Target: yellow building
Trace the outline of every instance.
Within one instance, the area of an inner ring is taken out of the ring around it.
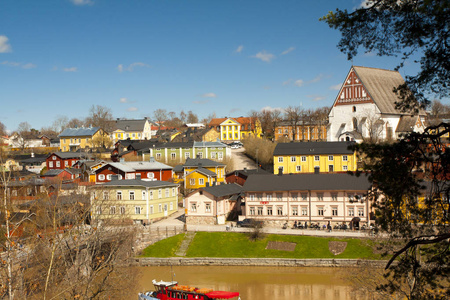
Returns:
[[[188,158],[184,165],[174,168],[175,175],[174,177],[175,182],[179,182],[184,181],[184,186],[185,190],[197,189],[203,187],[209,186],[218,185],[225,182],[225,169],[226,165],[207,159],[202,159],[198,158],[194,159]],[[180,172],[176,171],[179,170]]]
[[[177,211],[178,199],[178,184],[162,181],[146,181],[138,179],[131,180],[113,180],[100,185],[94,185],[91,189],[92,218],[94,222],[101,222],[106,220],[119,221],[131,221],[134,223],[143,223],[147,224],[154,220],[163,218]]]
[[[97,127],[90,127],[88,128],[82,127],[78,128],[70,128],[66,129],[59,135],[60,143],[60,152],[74,152],[80,149],[92,148],[105,146],[105,142],[110,141],[107,135],[101,128]]]
[[[111,135],[111,140],[112,138],[114,144],[120,140],[148,140],[152,138],[151,131],[151,125],[147,118],[140,120],[135,120],[117,119],[114,123],[114,129]]]
[[[249,136],[261,137],[262,131],[260,122],[257,118],[251,117],[240,117],[238,118],[216,118],[212,119],[208,125],[211,128],[215,128],[220,134],[220,141],[225,142],[239,141]]]
[[[302,142],[298,143],[278,143],[273,153],[274,174],[281,172],[285,174],[306,173],[334,173],[352,171],[357,170],[357,162],[356,153],[348,149],[352,142]]]

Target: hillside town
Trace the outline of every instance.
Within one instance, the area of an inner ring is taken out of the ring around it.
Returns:
[[[345,226],[356,229],[375,227],[376,221],[370,191],[376,188],[368,179],[368,174],[356,177],[348,173],[362,171],[363,157],[352,147],[360,142],[376,143],[400,140],[406,135],[414,132],[423,133],[426,127],[449,118],[449,110],[435,114],[422,110],[413,115],[396,109],[397,98],[392,89],[404,82],[401,75],[396,71],[352,65],[332,106],[310,111],[294,106],[282,110],[255,112],[248,116],[211,118],[200,123],[194,112],[182,113],[179,118],[161,109],[154,112],[154,119],[114,119],[105,107],[93,107],[89,125],[79,123],[73,126],[68,122],[60,132],[48,130],[45,134],[27,126],[9,135],[3,135],[1,140],[3,181],[2,188],[11,201],[9,211],[13,226],[23,227],[34,218],[24,221],[20,217],[45,209],[45,202],[48,197],[67,199],[58,201],[59,209],[75,204],[90,212],[85,224],[139,224],[145,226],[169,216],[184,208],[187,224],[206,224],[213,225],[236,224],[246,219],[262,221],[265,226],[281,227],[294,225],[328,227]],[[251,158],[250,163],[239,164],[239,155]]]

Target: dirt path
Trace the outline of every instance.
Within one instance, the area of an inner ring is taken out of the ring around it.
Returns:
[[[245,168],[250,169],[255,169],[256,167],[256,163],[245,155],[245,151],[244,147],[239,149],[231,149],[232,157],[234,165],[234,170],[241,170]]]

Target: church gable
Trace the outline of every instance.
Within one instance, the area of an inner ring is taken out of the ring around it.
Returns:
[[[352,68],[347,77],[339,93],[334,105],[350,105],[366,103],[375,103],[371,97],[364,86],[361,80],[357,75],[353,68]]]

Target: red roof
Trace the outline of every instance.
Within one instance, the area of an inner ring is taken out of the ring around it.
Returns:
[[[213,299],[229,299],[240,296],[238,292],[216,291],[212,291],[214,292],[207,293],[206,296]]]

